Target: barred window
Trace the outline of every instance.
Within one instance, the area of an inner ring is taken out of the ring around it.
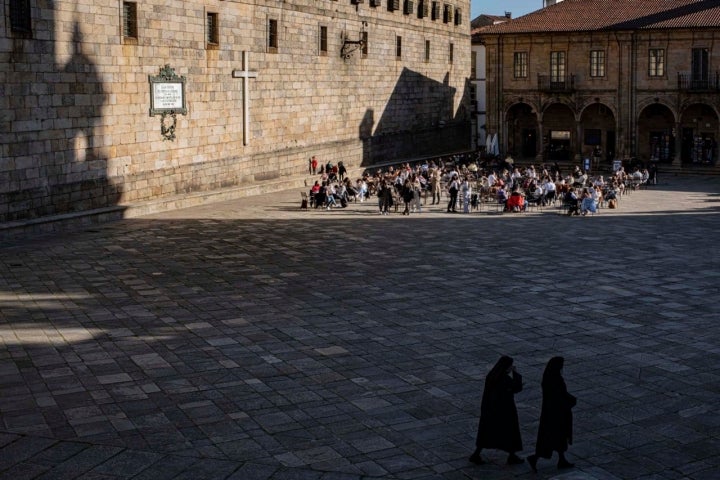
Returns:
[[[425,40],[425,62],[429,62],[430,60],[430,40]]]
[[[31,33],[31,15],[30,0],[10,0],[9,8],[10,20],[10,28],[12,32],[23,33]]]
[[[437,1],[432,1],[431,18],[432,20],[436,20],[440,19],[441,13],[440,3]]]
[[[126,38],[138,38],[137,17],[137,3],[133,2],[123,2],[122,22],[123,36]]]
[[[278,21],[275,19],[269,19],[268,24],[268,43],[269,51],[276,52],[279,44],[278,39]]]
[[[219,32],[218,13],[208,12],[207,15],[207,29],[206,33],[207,37],[207,45],[219,45]]]
[[[319,33],[319,50],[322,56],[323,55],[327,54],[328,50],[328,33],[327,26],[320,26]]]
[[[590,77],[605,77],[605,52],[602,50],[591,50],[590,53]]]
[[[451,42],[449,45],[449,63],[452,64],[454,60],[454,43]]]
[[[513,72],[515,78],[528,78],[528,52],[515,52],[513,65],[514,67]]]
[[[402,58],[402,37],[400,36],[396,36],[396,56],[397,60]]]
[[[367,58],[368,54],[368,32],[362,32],[362,41],[363,41],[361,49],[362,54],[363,58]]]
[[[648,76],[653,77],[659,77],[664,76],[665,53],[664,49],[650,49],[649,51],[648,72]]]

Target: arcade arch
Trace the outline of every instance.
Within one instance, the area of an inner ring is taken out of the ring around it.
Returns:
[[[686,164],[716,164],[718,153],[717,145],[719,123],[717,112],[711,107],[705,104],[690,104],[681,114],[679,129],[681,142],[680,153],[681,161]]]
[[[538,152],[538,121],[537,116],[532,107],[526,103],[517,103],[508,109],[506,118],[507,126],[507,137],[508,141],[507,150],[514,158],[529,159],[535,159]]]
[[[660,103],[652,103],[644,108],[641,112],[638,118],[637,129],[637,155],[638,159],[644,162],[672,162],[675,156],[675,118],[673,113],[667,106]]]

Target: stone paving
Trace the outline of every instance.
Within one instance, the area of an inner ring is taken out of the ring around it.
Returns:
[[[720,389],[720,265],[716,251],[720,232],[720,178],[667,177],[658,186],[622,197],[619,209],[584,218],[560,216],[554,208],[531,214],[446,214],[443,207],[427,206],[421,215],[377,215],[375,201],[335,211],[300,211],[298,190],[252,197],[126,220],[69,233],[5,242],[0,251],[0,479],[247,479],[251,480],[462,479],[720,479],[720,415],[717,408]],[[485,451],[486,466],[469,465],[485,373],[502,353],[513,356],[526,384],[516,397],[526,455],[533,450],[540,405],[542,369],[551,356],[564,355],[567,388],[579,398],[575,413],[575,441],[567,455],[577,468],[559,472],[552,461],[540,461],[537,475],[526,465],[506,466],[503,452]]]

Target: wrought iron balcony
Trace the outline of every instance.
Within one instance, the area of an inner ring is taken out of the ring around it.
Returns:
[[[538,90],[545,92],[562,93],[567,93],[575,91],[575,75],[571,74],[563,76],[542,75],[538,74]]]
[[[720,72],[716,72],[713,74],[709,74],[707,77],[703,78],[687,73],[678,73],[678,91],[699,92],[720,91]]]

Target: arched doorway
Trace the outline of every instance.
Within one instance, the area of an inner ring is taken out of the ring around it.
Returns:
[[[674,159],[675,153],[675,120],[674,115],[668,107],[659,103],[653,103],[644,108],[639,116],[637,129],[638,133],[637,154],[638,159],[644,162],[657,162],[670,163]]]
[[[718,117],[714,109],[704,104],[692,104],[682,112],[680,121],[681,143],[681,159],[684,164],[710,164],[714,165],[717,161],[718,152],[717,147]]]
[[[581,149],[583,158],[593,158],[593,170],[597,170],[602,165],[607,165],[615,158],[616,146],[616,137],[615,133],[616,123],[615,117],[613,111],[607,106],[601,103],[593,103],[584,109],[581,116]]]
[[[537,154],[537,146],[538,126],[537,117],[531,106],[525,103],[519,103],[514,105],[508,110],[507,117],[508,147],[508,151],[514,158],[529,159],[534,160]]]
[[[553,161],[569,161],[574,158],[575,146],[577,145],[575,116],[569,107],[560,103],[555,103],[548,106],[543,113],[543,136],[544,158]]]

